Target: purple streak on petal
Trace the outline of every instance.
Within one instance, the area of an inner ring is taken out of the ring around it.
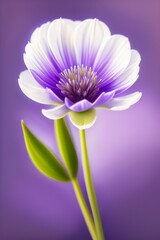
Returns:
[[[50,78],[58,78],[60,71],[61,73],[60,66],[59,68],[57,61],[52,57],[54,56],[51,56],[52,53],[48,51],[48,56],[47,56],[50,62],[50,65],[46,62],[41,63],[45,66],[45,75],[46,75]],[[42,72],[44,73],[43,69],[42,67]]]
[[[64,63],[65,69],[71,68],[70,67],[75,65],[76,61],[76,59],[74,55],[74,53],[70,52],[69,53],[70,49],[68,49],[65,42],[66,42],[66,39],[63,38],[62,40],[63,54],[62,52],[63,56],[62,56],[64,60],[63,59]],[[61,69],[62,72],[64,69]]]
[[[76,64],[75,57],[74,48],[72,42],[72,38],[75,25],[72,21],[68,19],[64,19],[60,18],[55,20],[51,23],[49,28],[48,30],[48,34],[47,36],[49,48],[50,48],[55,62],[57,62],[59,67],[61,70],[60,72],[64,70],[69,68],[75,64]]]
[[[131,87],[138,78],[139,74],[138,76],[138,72],[137,75],[136,75],[132,78],[131,76],[131,80],[127,82],[125,82],[125,78],[123,82],[118,83],[117,79],[113,78],[113,80],[110,79],[110,82],[104,86],[100,87],[100,91],[102,92],[106,92],[115,91],[115,96],[116,96],[127,90],[127,89]],[[120,75],[119,77],[121,77]]]
[[[40,52],[41,52],[44,57],[42,58],[44,59],[46,64],[47,64],[47,69],[49,64],[50,65],[50,69],[49,69],[53,77],[53,75],[54,75],[58,76],[61,68],[59,63],[58,63],[56,59],[53,55],[52,51],[48,43],[48,37],[47,39],[48,34],[48,30],[51,24],[51,22],[47,22],[49,23],[43,25],[39,28],[39,32],[41,37],[38,36],[38,39],[41,47],[42,47]]]
[[[127,84],[119,88],[118,86],[114,85],[114,81],[110,79],[110,82],[104,86],[101,87],[100,85],[100,90],[98,91],[103,92],[107,92],[105,93],[114,91],[116,96],[118,94],[119,94],[123,92],[129,88],[131,86]]]
[[[31,69],[30,71],[33,76],[38,83],[43,87],[45,88],[48,87],[48,88],[52,88],[56,87],[56,82],[52,79],[48,78],[47,76],[42,73],[39,72],[38,74],[38,72]]]
[[[93,104],[87,100],[85,99],[82,100],[76,103],[74,103],[67,98],[65,98],[65,103],[66,107],[73,111],[78,112],[86,111],[87,110],[91,108],[92,108]]]
[[[59,102],[62,103],[63,102],[62,99],[61,99],[55,94],[56,93],[51,90],[52,89],[46,88],[46,91],[50,99],[55,102]]]
[[[112,81],[104,86],[100,86],[100,90],[98,91],[103,92],[109,92],[117,90],[113,87],[112,82]]]
[[[117,88],[115,95],[116,96],[117,96],[129,89],[132,84],[130,85],[127,84],[122,87],[120,88]]]
[[[74,35],[74,42],[76,54],[77,62],[77,64],[81,65],[83,64],[88,67],[93,67],[94,60],[99,49],[104,39],[108,39],[110,36],[110,32],[108,28],[105,24],[100,21],[96,19],[88,19],[84,21],[83,21],[79,24],[75,30]]]
[[[94,71],[96,71],[99,78],[103,80],[101,87],[108,85],[111,81],[119,76],[125,70],[129,63],[131,57],[131,53],[130,44],[127,38],[121,35],[112,35],[109,40],[107,40],[105,44],[102,44],[96,57],[94,64]]]
[[[115,93],[115,91],[111,91],[111,92],[104,93],[106,92],[101,93],[97,99],[93,102],[93,106],[91,107],[97,107],[102,105],[110,100],[114,97]]]
[[[70,99],[66,97],[65,100],[65,105],[69,108],[76,103],[73,103]]]
[[[112,81],[111,83],[101,88],[100,91],[106,92],[106,93],[114,91],[112,92],[115,92],[115,96],[116,96],[127,90],[130,86],[128,85],[122,86],[124,87],[119,88],[115,86],[113,86]]]
[[[53,55],[51,51],[52,50],[48,51],[48,56],[51,62],[58,74],[61,72],[61,68],[59,64]]]
[[[30,70],[31,73],[36,81],[44,88],[48,88],[52,90],[59,98],[63,100],[64,98],[64,97],[61,92],[59,88],[56,85],[58,81],[58,80],[51,79],[47,79],[47,76],[45,76],[41,74],[39,74],[33,70]]]
[[[116,95],[117,95],[125,91],[135,83],[139,76],[139,71],[140,67],[139,66],[141,59],[140,55],[137,50],[132,50],[131,53],[131,58],[130,62],[128,66],[125,70],[118,78],[114,80],[112,84],[113,86],[116,90]]]
[[[136,80],[134,82],[130,82],[129,84],[129,82],[121,86],[117,85],[118,86],[112,86],[114,87],[116,92],[115,95],[118,95],[122,93],[131,87],[133,84],[137,79],[139,75],[137,75]]]
[[[105,92],[101,93],[101,95],[92,103],[86,99],[84,99],[76,103],[73,103],[70,99],[66,98],[65,99],[65,105],[71,110],[76,112],[80,112],[88,110],[88,109],[103,105],[105,103],[112,99],[114,95],[114,91],[106,93]]]
[[[142,93],[140,92],[134,92],[134,93],[120,97],[113,98],[111,101],[107,102],[104,106],[110,109],[111,110],[124,110],[128,108],[132,105],[139,101],[140,97],[141,99]]]
[[[46,41],[42,41],[42,39],[34,34],[34,38],[32,40],[30,44],[30,42],[26,45],[25,49],[24,60],[26,65],[28,69],[32,69],[32,70],[40,72],[49,78],[58,77],[60,71],[58,67],[57,68],[58,63],[53,59],[51,50],[50,50]],[[39,32],[38,30],[35,32]],[[38,48],[38,44],[39,42],[39,46]]]

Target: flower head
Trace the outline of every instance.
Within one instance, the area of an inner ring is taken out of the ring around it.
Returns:
[[[95,108],[102,107],[108,110],[123,110],[128,108],[139,100],[141,96],[141,92],[135,92],[125,96],[120,95],[129,88],[138,78],[140,58],[138,51],[131,49],[128,38],[122,35],[111,35],[109,28],[102,22],[96,19],[89,19],[82,21],[73,21],[66,19],[58,19],[44,24],[33,32],[30,42],[26,46],[24,56],[24,61],[28,69],[20,74],[19,81],[20,88],[26,96],[35,101],[43,104],[54,105],[52,109],[43,109],[42,112],[48,119],[59,119],[69,114],[71,120],[78,128],[86,128],[93,124],[95,120]]]

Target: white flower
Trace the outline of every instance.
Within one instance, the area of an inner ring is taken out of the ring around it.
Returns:
[[[19,85],[24,94],[31,99],[37,102],[54,106],[50,109],[43,109],[42,112],[48,119],[59,119],[69,114],[71,121],[79,128],[86,128],[91,126],[94,122],[96,118],[95,108],[102,107],[108,110],[123,110],[128,108],[139,100],[142,94],[137,92],[124,96],[119,96],[135,83],[138,77],[140,58],[138,51],[131,49],[128,38],[122,35],[111,35],[109,28],[102,22],[96,19],[89,19],[82,21],[73,21],[66,19],[57,19],[52,22],[49,22],[36,29],[33,33],[30,40],[25,49],[24,60],[28,70],[21,73],[19,79]]]

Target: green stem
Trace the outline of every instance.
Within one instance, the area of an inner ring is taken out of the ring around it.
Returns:
[[[101,220],[98,208],[98,206],[97,202],[94,188],[92,179],[90,167],[88,158],[87,147],[86,143],[85,130],[80,130],[80,139],[81,143],[82,157],[83,169],[85,181],[87,191],[91,207],[95,223],[95,224],[97,235],[98,240],[104,240],[104,236],[102,226]]]
[[[77,198],[77,200],[81,209],[83,216],[87,225],[89,231],[91,235],[93,240],[97,240],[96,232],[92,217],[91,216],[87,206],[81,190],[79,183],[77,179],[73,179],[75,180],[72,180],[73,187]]]

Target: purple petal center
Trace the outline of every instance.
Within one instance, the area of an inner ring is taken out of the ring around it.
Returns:
[[[99,93],[99,88],[102,81],[101,79],[98,79],[96,72],[93,71],[91,67],[89,68],[82,65],[81,67],[77,66],[71,67],[71,68],[66,70],[66,69],[62,72],[60,74],[60,80],[58,84],[56,86],[60,89],[62,94],[73,102],[75,103],[81,100],[86,99],[91,102],[93,102],[97,96],[98,91]]]

